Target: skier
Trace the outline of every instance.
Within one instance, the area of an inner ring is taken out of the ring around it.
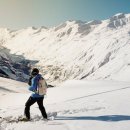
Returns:
[[[29,82],[28,84],[30,85],[29,90],[33,92],[32,94],[27,101],[25,105],[25,108],[24,113],[26,117],[24,120],[26,121],[30,120],[30,106],[34,104],[36,101],[38,105],[44,120],[47,120],[47,114],[45,109],[43,105],[43,103],[44,95],[39,95],[37,92],[37,88],[39,79],[43,77],[39,74],[39,70],[36,68],[34,68],[31,73],[31,78],[30,76]]]

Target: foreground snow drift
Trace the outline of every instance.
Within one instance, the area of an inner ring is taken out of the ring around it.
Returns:
[[[42,130],[40,129],[51,130],[53,129],[58,130],[97,130],[129,130],[130,128],[130,83],[123,82],[101,81],[78,81],[74,80],[72,81],[67,81],[59,86],[55,88],[49,88],[47,95],[44,101],[44,104],[46,108],[48,113],[53,112],[57,112],[58,114],[55,120],[46,122],[41,119],[41,115],[39,110],[37,104],[34,104],[31,108],[31,116],[33,120],[29,122],[20,122],[16,123],[16,122],[9,123],[0,119],[0,130],[37,130]],[[27,90],[27,84],[1,78],[0,79],[0,116],[12,119],[17,118],[18,116],[23,114],[24,105],[30,94]]]

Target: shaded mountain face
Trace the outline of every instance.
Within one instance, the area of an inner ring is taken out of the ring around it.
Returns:
[[[16,80],[25,82],[28,81],[29,76],[30,72],[30,67],[29,65],[30,61],[25,59],[23,56],[10,54],[10,51],[7,49],[1,46],[0,47],[0,77],[4,77],[14,79]]]
[[[11,50],[11,54],[21,55],[25,57],[26,59],[30,60],[34,60],[39,61],[35,65],[35,67],[38,67],[44,76],[50,83],[55,84],[59,83],[68,79],[103,79],[112,80],[129,81],[130,79],[127,75],[130,71],[130,14],[125,14],[119,13],[121,14],[117,14],[106,20],[101,21],[99,20],[94,20],[89,22],[75,21],[68,21],[58,26],[52,28],[40,27],[41,28],[29,27],[24,29],[13,31],[3,28],[0,29],[0,44],[7,48]]]

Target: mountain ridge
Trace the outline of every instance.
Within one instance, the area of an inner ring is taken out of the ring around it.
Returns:
[[[30,60],[35,60],[40,61],[34,66],[39,68],[45,77],[50,83],[55,84],[62,82],[68,79],[91,79],[95,80],[99,79],[110,80],[117,80],[126,81],[130,80],[125,74],[127,71],[130,72],[129,66],[130,52],[129,54],[130,48],[129,46],[130,42],[130,14],[119,13],[113,16],[106,20],[101,21],[99,20],[94,20],[89,22],[75,21],[67,21],[55,27],[49,28],[42,27],[38,28],[30,27],[28,28],[10,32],[7,28],[3,32],[0,28],[0,44],[10,50],[12,54],[21,55]]]

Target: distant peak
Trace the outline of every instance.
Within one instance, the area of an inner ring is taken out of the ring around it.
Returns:
[[[39,27],[42,29],[49,29],[47,27],[43,26]]]
[[[33,26],[29,26],[31,27],[27,27],[26,29],[32,30],[36,30],[37,28]]]
[[[109,19],[113,21],[114,20],[125,18],[125,14],[123,13],[120,13],[116,14]]]
[[[94,25],[101,24],[103,22],[100,20],[94,20],[90,21],[86,24],[90,25]]]
[[[40,28],[33,26],[29,26],[31,27],[27,27],[26,29],[31,30],[38,30]],[[40,29],[47,29],[47,27],[43,26],[41,26]]]
[[[66,23],[70,24],[68,23],[75,24],[82,24],[86,23],[86,22],[79,20],[69,20],[64,23],[68,24]]]
[[[119,17],[120,16],[124,16],[126,14],[122,13],[118,13],[113,16]]]
[[[80,26],[85,24],[90,25],[94,25],[101,24],[103,22],[100,20],[93,20],[88,22],[79,20],[69,20],[65,22],[66,25],[70,25],[77,24]]]

